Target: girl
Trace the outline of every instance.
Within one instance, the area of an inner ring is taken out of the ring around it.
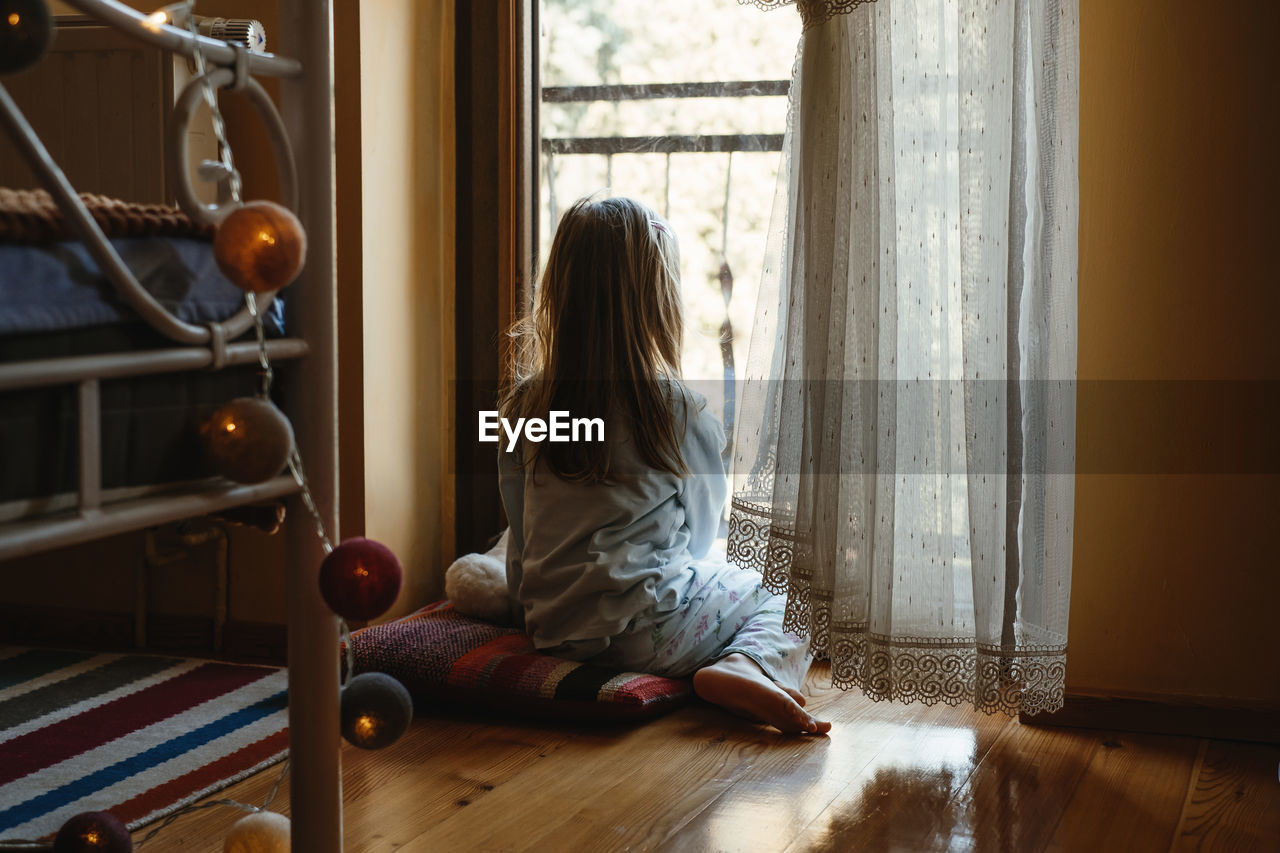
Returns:
[[[799,688],[811,659],[805,641],[781,630],[785,600],[764,590],[758,573],[742,571],[711,552],[728,488],[720,457],[726,436],[703,399],[679,381],[682,328],[677,243],[668,226],[650,209],[628,198],[578,201],[561,218],[531,316],[515,330],[519,354],[516,378],[501,400],[501,415],[513,423],[519,417],[548,419],[551,412],[604,420],[604,442],[534,443],[526,438],[510,452],[500,451],[500,489],[510,525],[507,574],[513,612],[540,651],[626,670],[678,677],[692,674],[695,692],[707,701],[789,732],[825,733],[831,725],[807,714]]]

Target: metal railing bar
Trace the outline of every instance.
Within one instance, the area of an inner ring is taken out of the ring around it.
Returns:
[[[0,561],[28,555],[55,548],[89,542],[106,536],[138,530],[151,526],[200,516],[235,506],[282,497],[299,491],[294,477],[285,475],[257,485],[233,485],[222,479],[210,480],[194,491],[150,497],[103,506],[99,511],[83,516],[78,514],[16,522],[0,527]]]
[[[541,100],[545,103],[556,103],[691,98],[785,96],[789,94],[790,80],[764,80],[760,81],[735,81],[645,84],[626,84],[543,87]]]
[[[192,347],[69,357],[0,364],[0,391],[71,384],[87,379],[114,379],[143,375],[198,370],[213,365],[213,352],[207,349]],[[309,347],[302,339],[285,338],[267,341],[267,349],[270,359],[295,359],[308,355]],[[257,342],[243,342],[228,345],[225,365],[257,363],[259,355]]]
[[[101,504],[101,425],[99,383],[96,378],[85,378],[78,384],[78,424],[79,430],[78,447],[79,505],[81,513],[97,512]]]
[[[76,510],[79,503],[79,491],[66,491],[37,497],[20,498],[0,503],[0,529],[7,523],[50,517]],[[119,503],[162,494],[170,494],[207,488],[211,478],[201,478],[140,485],[102,488],[100,492],[102,505]]]
[[[227,42],[203,36],[194,36],[185,29],[167,24],[149,21],[147,15],[115,0],[67,0],[68,5],[125,34],[162,49],[192,57],[197,43],[204,54],[212,63],[223,66],[232,66],[236,62],[235,51]],[[298,77],[302,71],[301,63],[294,59],[273,54],[248,52],[246,56],[249,73],[278,77]]]
[[[781,152],[783,145],[784,134],[726,134],[722,135],[681,135],[634,137],[585,137],[543,138],[542,153],[551,155],[566,154],[676,153],[739,152]]]

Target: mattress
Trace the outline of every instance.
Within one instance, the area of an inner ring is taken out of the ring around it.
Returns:
[[[138,322],[82,244],[72,240],[37,244],[0,243],[0,336],[29,332],[50,332]],[[117,238],[110,241],[141,285],[178,319],[197,325],[224,320],[236,313],[243,304],[243,293],[222,275],[213,258],[210,241],[191,238],[158,236]],[[264,324],[273,335],[283,333],[283,304],[277,299],[264,314]]]

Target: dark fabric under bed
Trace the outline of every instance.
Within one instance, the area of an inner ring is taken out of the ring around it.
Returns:
[[[256,393],[259,384],[256,364],[215,371],[181,372],[101,382],[102,487],[113,488],[199,479],[215,473],[205,463],[199,439],[199,425],[227,400]],[[76,490],[78,483],[78,418],[76,386],[65,386],[0,392],[0,503],[18,499],[43,497]],[[57,333],[0,337],[0,362],[154,348],[166,343],[147,327],[113,326]],[[277,372],[279,390],[288,370]]]

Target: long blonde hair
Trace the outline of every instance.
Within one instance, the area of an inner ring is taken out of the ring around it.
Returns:
[[[516,362],[500,405],[503,418],[546,418],[551,410],[568,411],[571,416],[608,419],[623,416],[641,458],[652,467],[682,476],[688,472],[680,448],[686,414],[670,384],[679,378],[683,327],[677,242],[668,225],[649,208],[627,197],[581,199],[565,211],[559,223],[537,291],[533,312],[514,326]],[[609,446],[603,443],[532,444],[532,457],[522,460],[527,467],[542,453],[551,471],[568,481],[592,483],[611,481]]]

